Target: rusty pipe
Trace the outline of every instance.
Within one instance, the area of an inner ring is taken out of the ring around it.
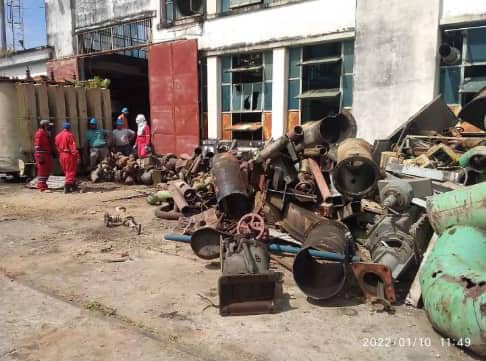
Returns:
[[[185,182],[181,180],[179,180],[173,182],[174,186],[176,186],[180,191],[187,202],[192,202],[197,196],[195,189],[193,189],[190,185]]]
[[[296,125],[288,135],[289,140],[295,143],[298,143],[302,141],[304,137],[304,131],[301,125]]]
[[[172,184],[170,184],[168,188],[168,189],[172,196],[174,203],[176,207],[182,215],[187,216],[191,215],[191,209],[188,204],[181,191],[176,185]]]
[[[355,137],[357,132],[357,126],[354,118],[350,112],[345,111],[335,115],[330,115],[316,122],[310,122],[303,125],[304,135],[303,145],[307,148],[314,147],[326,143],[330,145],[339,143],[345,139]]]
[[[286,148],[289,141],[289,137],[285,135],[265,145],[263,149],[259,152],[255,159],[255,163],[262,163],[269,159],[273,159],[279,156],[282,151]]]
[[[380,177],[379,167],[375,162],[372,156],[372,148],[370,144],[362,139],[347,139],[339,145],[336,155],[336,165],[332,174],[335,187],[340,193],[350,198],[356,198],[368,196],[376,189],[377,182]]]
[[[213,163],[212,174],[214,178],[215,191],[218,204],[221,211],[230,218],[237,219],[250,212],[251,208],[251,204],[247,190],[247,185],[240,169],[240,164],[237,158],[229,152],[224,153],[220,153],[214,156]]]
[[[311,249],[336,253],[347,257],[349,252],[349,245],[350,233],[346,226],[340,222],[320,217],[306,209],[290,203],[286,210],[282,224],[282,228],[303,244],[302,249],[295,258],[293,266],[293,273],[294,279],[299,288],[310,298],[320,300],[335,296],[343,287],[346,279],[346,264],[341,262],[332,262],[319,260],[311,254]]]

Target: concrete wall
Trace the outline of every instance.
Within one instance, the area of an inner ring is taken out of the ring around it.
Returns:
[[[47,62],[50,56],[51,49],[43,47],[40,48],[30,49],[22,51],[0,58],[0,76],[5,76],[17,78],[25,78],[27,66],[30,70],[31,76],[47,75]]]
[[[440,0],[410,0],[405,2],[401,0],[359,0],[357,9],[354,80],[354,97],[353,112],[358,122],[359,136],[371,141],[378,138],[386,137],[394,130],[433,98],[437,90],[438,66],[438,48],[440,5]]]
[[[442,6],[441,23],[450,23],[480,20],[486,19],[486,0],[442,0]]]
[[[159,10],[155,5],[156,1],[150,0],[75,0],[75,25],[76,29],[89,27],[94,25],[98,26],[122,19],[134,17],[146,11],[155,10]]]
[[[46,9],[47,39],[47,44],[55,49],[54,57],[59,58],[73,55],[74,50],[73,39],[73,28],[71,4],[71,0],[45,0]]]

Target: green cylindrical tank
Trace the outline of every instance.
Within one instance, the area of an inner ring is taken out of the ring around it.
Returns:
[[[482,356],[486,356],[486,231],[481,229],[468,226],[452,226],[440,236],[429,256],[426,260],[420,275],[420,281],[425,308],[433,327],[445,336],[458,341],[459,345],[470,347],[473,351]]]
[[[455,225],[470,226],[486,229],[486,181],[472,186],[466,187],[450,192],[445,193],[432,197],[427,200],[427,210],[430,222],[436,233],[440,235],[448,228]]]

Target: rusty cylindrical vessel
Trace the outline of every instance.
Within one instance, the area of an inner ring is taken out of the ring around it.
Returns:
[[[354,138],[357,133],[357,126],[354,118],[350,112],[345,111],[338,114],[328,116],[319,121],[307,123],[303,125],[304,135],[304,139],[303,143],[306,148],[313,147],[323,144],[328,144],[330,145],[338,143],[348,138]]]
[[[346,278],[346,265],[341,262],[324,261],[316,258],[311,255],[310,250],[314,249],[331,252],[343,255],[348,255],[350,246],[350,233],[346,226],[339,222],[317,216],[312,212],[306,209],[290,203],[285,213],[284,219],[281,226],[295,238],[303,243],[302,249],[297,255],[294,261],[293,268],[293,274],[295,282],[305,295],[313,299],[320,300],[331,298],[335,295],[343,288]]]
[[[214,179],[215,189],[218,205],[221,211],[230,218],[237,219],[251,211],[251,206],[246,183],[240,170],[240,164],[237,158],[230,153],[227,152],[214,155],[212,172]]]
[[[332,175],[335,187],[342,194],[350,198],[363,197],[368,195],[376,189],[377,183],[380,177],[379,167],[372,158],[372,148],[370,144],[362,139],[347,139],[338,146],[336,157],[336,165]]]

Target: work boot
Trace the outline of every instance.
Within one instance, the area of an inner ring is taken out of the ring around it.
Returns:
[[[65,184],[64,187],[64,192],[65,194],[72,193],[72,185],[70,184]]]

